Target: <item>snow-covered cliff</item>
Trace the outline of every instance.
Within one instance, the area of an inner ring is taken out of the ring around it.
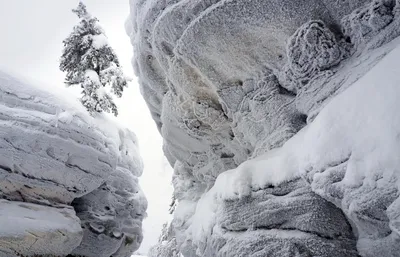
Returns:
[[[72,256],[115,256],[128,257],[138,248],[142,238],[141,224],[145,214],[147,203],[138,184],[137,178],[141,175],[143,167],[137,148],[137,141],[133,133],[110,124],[105,118],[100,117],[94,118],[87,114],[77,101],[68,99],[68,93],[61,88],[51,93],[21,81],[0,71],[0,198],[0,255],[5,257],[42,255],[49,256],[65,256],[72,253]]]
[[[173,180],[177,205],[169,235],[152,253],[163,257],[181,253],[186,257],[199,256],[364,256],[400,256],[399,203],[399,140],[400,126],[396,112],[399,106],[397,99],[400,95],[398,73],[400,22],[400,0],[346,0],[342,1],[294,0],[247,1],[241,0],[130,0],[131,14],[125,25],[135,51],[133,66],[140,80],[141,91],[164,139],[164,152],[174,169]]]

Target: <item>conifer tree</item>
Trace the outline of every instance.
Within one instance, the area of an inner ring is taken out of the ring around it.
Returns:
[[[111,112],[117,117],[118,111],[111,94],[121,97],[124,89],[127,85],[128,80],[123,73],[117,57],[115,53],[109,44],[107,38],[96,17],[91,16],[87,11],[86,7],[81,1],[77,8],[72,10],[77,15],[80,20],[79,24],[73,28],[72,32],[63,42],[64,46],[60,62],[60,70],[66,73],[65,82],[67,86],[78,85],[82,88],[82,93],[81,102],[91,114],[98,112]]]

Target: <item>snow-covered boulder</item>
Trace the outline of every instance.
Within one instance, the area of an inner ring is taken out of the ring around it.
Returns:
[[[91,193],[75,200],[73,204],[78,216],[81,220],[84,233],[82,244],[72,252],[75,254],[89,257],[130,256],[125,253],[130,253],[139,248],[142,238],[141,228],[147,204],[138,184],[137,178],[131,174],[118,169],[111,174],[108,181]],[[116,251],[122,251],[126,254],[115,255]],[[129,248],[125,251],[123,248]]]
[[[67,102],[51,94],[27,84],[1,72],[0,77],[0,115],[1,119],[0,130],[0,195],[8,200],[25,201],[49,204],[70,203],[74,198],[82,196],[98,188],[115,168],[117,159],[115,145],[99,127],[92,120],[89,115],[81,113]]]
[[[344,175],[344,171],[321,174],[332,166],[345,166],[355,141],[347,138],[354,133],[344,125],[335,131],[335,123],[325,126],[326,140],[321,131],[307,132],[306,128],[316,127],[326,109],[337,98],[348,94],[345,106],[348,112],[355,109],[361,114],[364,110],[355,108],[358,98],[366,99],[370,96],[361,92],[356,96],[347,92],[362,78],[400,43],[396,38],[400,35],[400,2],[396,0],[363,0],[355,1],[275,0],[265,1],[217,0],[213,1],[197,0],[150,1],[130,0],[131,14],[125,26],[134,48],[133,66],[140,80],[142,93],[164,139],[164,152],[174,169],[173,181],[177,206],[171,228],[174,232],[164,246],[176,246],[185,257],[202,256],[376,256],[378,251],[388,256],[396,256],[398,241],[397,231],[398,221],[395,179],[378,180],[381,185],[335,188]],[[345,109],[336,117],[334,122],[352,124],[352,120],[344,118]],[[367,115],[360,115],[358,123],[368,126],[368,122],[375,122]],[[305,150],[299,149],[307,137],[314,139]],[[318,153],[311,162],[304,155]],[[391,111],[394,107],[381,105],[382,110]],[[329,133],[336,133],[346,139],[331,137]],[[387,159],[373,159],[378,166]],[[397,156],[395,150],[387,154],[393,159]],[[341,160],[335,153],[347,153]],[[392,87],[392,96],[399,96]],[[153,255],[166,257],[155,251]],[[385,127],[396,126],[386,122]],[[378,138],[379,144],[387,142]]]
[[[64,256],[80,244],[82,237],[82,230],[80,225],[80,221],[76,216],[73,208],[55,208],[28,203],[0,200],[0,257],[7,257],[22,256],[43,255]]]
[[[146,200],[138,184],[138,178],[142,173],[143,165],[138,152],[136,136],[128,130],[119,127],[102,115],[95,117],[89,115],[74,96],[63,88],[56,89],[33,86],[0,71],[0,197],[4,199],[0,203],[0,255],[5,257],[42,255],[47,256],[65,256],[72,253],[87,256],[112,256],[128,257],[139,248],[142,238],[141,226],[147,206]]]
[[[134,251],[138,249],[143,238],[142,233],[142,221],[146,214],[147,202],[139,186],[137,176],[142,175],[143,165],[137,153],[136,139],[132,132],[126,131],[120,131],[120,138],[121,143],[119,148],[121,153],[117,168],[110,175],[106,181],[96,190],[80,198],[75,199],[72,204],[77,212],[77,215],[81,220],[84,233],[81,245],[72,252],[78,256],[95,257],[125,257],[130,255]]]

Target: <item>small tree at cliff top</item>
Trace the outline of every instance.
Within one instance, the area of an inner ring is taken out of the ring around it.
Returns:
[[[65,82],[67,86],[78,85],[82,88],[82,93],[81,102],[91,114],[98,112],[111,112],[117,117],[118,111],[111,94],[121,97],[124,87],[126,87],[128,79],[124,76],[117,57],[112,48],[109,46],[107,38],[96,17],[93,17],[88,13],[84,4],[80,2],[77,8],[72,11],[79,17],[80,21],[79,25],[75,26],[71,34],[63,41],[64,47],[61,58],[60,65],[60,70],[66,73]]]

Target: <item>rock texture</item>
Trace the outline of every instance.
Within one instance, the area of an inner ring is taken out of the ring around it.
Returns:
[[[55,208],[34,204],[4,200],[0,200],[0,256],[14,256],[19,255],[30,256],[34,254],[43,255],[50,254],[54,256],[62,256],[72,251],[75,247],[79,245],[82,235],[82,230],[80,226],[80,222],[72,208]]]
[[[248,175],[235,180],[231,171],[240,166],[238,171],[249,174],[260,168],[245,164],[247,160],[270,154],[283,157],[282,151],[275,151],[304,129],[312,125],[326,105],[368,73],[387,54],[398,45],[400,1],[394,0],[327,1],[303,0],[266,1],[220,0],[211,1],[197,0],[146,1],[130,0],[131,15],[126,24],[135,52],[133,66],[139,78],[143,95],[164,139],[164,151],[175,171],[173,180],[177,205],[170,238],[162,244],[178,248],[185,257],[202,256],[375,256],[378,251],[388,256],[397,256],[397,216],[396,201],[398,193],[394,178],[388,179],[381,187],[369,186],[337,192],[334,185],[343,178],[344,171],[326,173],[326,177],[315,175],[330,167],[344,165],[347,155],[338,161],[331,154],[318,169],[304,160],[296,161],[294,172],[301,171],[302,175],[292,176],[270,186],[246,187]],[[223,185],[234,193],[235,197],[222,197],[218,204],[206,204],[218,198],[216,179],[221,177],[228,182]],[[151,251],[154,256],[174,256],[167,248],[164,252]],[[346,154],[347,146],[338,143],[335,149]],[[268,174],[272,177],[284,172],[278,169]],[[342,137],[351,131],[343,128]],[[281,164],[292,161],[284,158]],[[380,212],[390,206],[386,214]]]
[[[2,73],[0,84],[1,101],[0,110],[1,120],[0,141],[0,155],[1,171],[0,193],[2,197],[11,200],[52,204],[53,203],[69,203],[74,199],[94,190],[100,186],[107,177],[109,172],[116,167],[116,150],[108,148],[104,144],[112,144],[100,129],[93,127],[80,117],[72,115],[64,110],[52,99],[45,98],[26,85]]]
[[[0,204],[0,256],[32,256],[36,254],[44,255],[65,256],[73,252],[86,256],[129,256],[138,248],[142,238],[141,223],[145,215],[147,204],[136,179],[141,175],[143,167],[137,148],[137,140],[132,132],[112,125],[102,116],[95,118],[88,115],[74,98],[68,99],[69,94],[60,88],[58,93],[49,93],[42,89],[28,84],[0,71],[0,197],[4,199]],[[108,228],[104,230],[94,229],[102,226]],[[114,240],[115,245],[110,244],[106,240]],[[7,225],[10,221],[14,225]]]
[[[311,184],[312,190],[341,209],[353,227],[353,233],[358,237],[357,248],[361,256],[399,256],[400,250],[399,216],[400,210],[398,205],[400,193],[400,174],[399,170],[400,160],[398,156],[400,144],[399,136],[400,128],[400,120],[395,111],[400,105],[398,99],[400,92],[397,68],[389,68],[399,61],[400,53],[399,38],[393,42],[397,46],[364,76],[351,87],[336,97],[326,106],[309,126],[304,138],[299,157],[302,176]],[[355,97],[363,95],[362,99],[354,101]]]
[[[137,178],[127,170],[117,169],[111,173],[109,178],[101,187],[90,193],[80,198],[74,200],[72,204],[77,212],[77,216],[81,219],[82,225],[84,229],[84,235],[81,245],[72,252],[77,255],[98,257],[102,256],[107,257],[111,256],[115,257],[119,256],[121,257],[128,256],[138,249],[143,238],[141,231],[142,219],[144,218],[147,205],[144,196],[140,191]]]
[[[223,201],[222,205],[218,206],[216,222],[218,229],[214,228],[206,242],[198,244],[202,256],[344,256],[358,256],[354,246],[354,236],[343,214],[332,204],[325,201],[311,191],[311,188],[307,186],[305,181],[295,180],[278,186],[256,191],[247,197],[231,200]]]

